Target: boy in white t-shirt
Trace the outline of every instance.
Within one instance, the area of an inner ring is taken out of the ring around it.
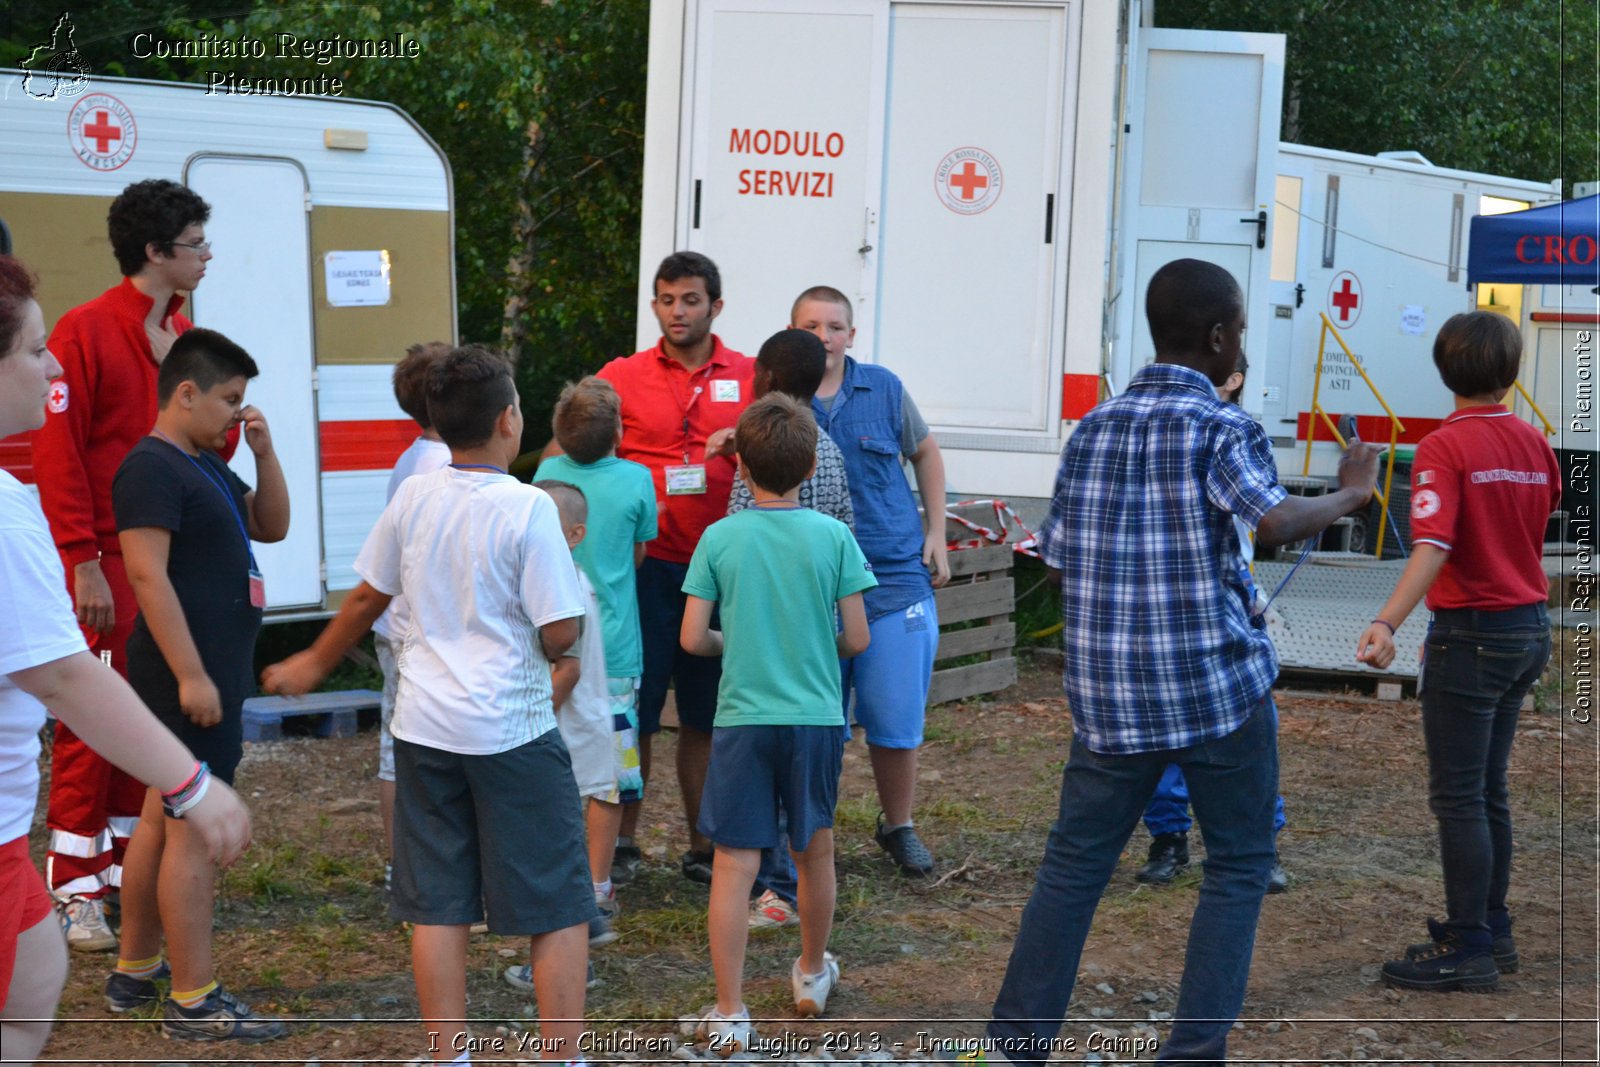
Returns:
[[[595,915],[575,779],[553,712],[551,667],[577,640],[583,603],[554,502],[546,493],[515,480],[506,469],[519,450],[524,420],[507,361],[483,347],[456,348],[429,371],[427,389],[430,416],[453,456],[450,466],[402,483],[354,564],[363,579],[312,647],[263,672],[263,689],[291,695],[311,691],[399,593],[404,593],[414,614],[399,653],[400,679],[392,723],[396,761],[395,865],[390,914],[413,925],[413,965],[428,1051],[439,1062],[470,1062],[470,1051],[451,1059],[464,1033],[466,953],[470,926],[484,915],[491,933],[531,936],[532,974],[538,990],[544,1060],[581,1062],[588,921]],[[528,847],[528,827],[539,827],[539,848]]]
[[[420,435],[399,455],[386,489],[386,501],[392,500],[399,486],[409,477],[436,470],[450,463],[450,451],[433,427],[427,408],[426,377],[433,364],[451,351],[451,346],[441,341],[410,345],[405,356],[395,367],[391,381],[397,404],[419,425]],[[390,727],[400,675],[396,662],[399,643],[411,621],[404,596],[397,596],[373,627],[375,651],[384,679],[380,716],[379,789],[385,852],[385,891],[389,890],[392,878],[395,772],[392,737]]]

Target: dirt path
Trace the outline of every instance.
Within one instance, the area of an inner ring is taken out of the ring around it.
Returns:
[[[1238,1063],[1596,1062],[1596,754],[1594,732],[1549,715],[1524,717],[1512,762],[1513,806],[1519,838],[1512,897],[1522,968],[1488,996],[1405,994],[1380,987],[1376,967],[1423,933],[1423,919],[1443,906],[1415,705],[1298,695],[1280,698],[1283,783],[1290,823],[1279,842],[1292,889],[1265,902],[1245,1013],[1229,1048]],[[845,977],[823,1024],[792,1020],[786,978],[799,938],[791,929],[751,939],[747,999],[776,1060],[913,1053],[925,1033],[947,1038],[981,1033],[1055,808],[1071,724],[1052,671],[1036,668],[1000,700],[947,706],[931,713],[917,822],[942,862],[937,882],[920,884],[894,874],[870,840],[876,806],[861,744],[847,754],[839,815],[839,907],[834,943]],[[403,1062],[422,1054],[405,932],[384,916],[375,792],[376,735],[369,731],[349,740],[293,740],[249,747],[238,780],[257,817],[257,846],[223,881],[216,939],[219,971],[231,989],[258,1009],[303,1018],[288,1039],[261,1047],[205,1049],[163,1041],[152,1019],[109,1016],[99,998],[109,956],[76,956],[47,1062],[222,1062],[228,1057],[290,1063]],[[674,781],[657,782],[640,839],[649,859],[643,879],[623,891],[622,940],[593,954],[600,983],[587,1002],[601,1062],[623,1058],[634,1033],[632,1057],[662,1058],[677,1032],[675,1020],[712,1000],[704,935],[705,890],[680,878],[675,865],[683,840]],[[1199,868],[1162,890],[1132,882],[1148,839],[1138,830],[1098,913],[1064,1035],[1076,1043],[1065,1062],[1153,1059],[1153,1051],[1131,1052],[1138,1042],[1162,1038],[1173,1004]],[[480,1047],[474,1062],[520,1062],[514,1033],[528,1023],[530,1000],[500,981],[502,968],[525,959],[525,944],[484,935],[471,945],[469,993],[474,1035],[505,1040],[504,1053]],[[670,734],[655,765],[672,768]]]

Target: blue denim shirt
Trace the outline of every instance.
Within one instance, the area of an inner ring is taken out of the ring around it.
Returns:
[[[932,595],[931,579],[921,558],[924,538],[922,522],[913,494],[901,468],[902,382],[891,372],[875,365],[861,364],[847,356],[843,382],[830,411],[814,397],[813,410],[819,427],[830,435],[843,454],[855,520],[855,537],[879,584],[865,593],[865,606],[869,621],[899,611]]]

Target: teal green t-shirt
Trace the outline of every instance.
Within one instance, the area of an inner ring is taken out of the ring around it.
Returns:
[[[642,652],[634,560],[634,545],[657,537],[657,503],[649,469],[635,462],[612,456],[584,466],[561,454],[541,461],[534,480],[552,479],[567,482],[581,489],[587,498],[588,514],[585,537],[572,554],[594,588],[602,610],[602,634],[608,677],[629,678],[642,675]]]
[[[837,520],[810,509],[774,509],[754,507],[720,520],[707,529],[693,555],[683,587],[684,593],[718,603],[724,636],[724,650],[715,727],[765,725],[841,725],[843,720],[839,665],[835,635],[835,602],[877,584],[850,530]]]

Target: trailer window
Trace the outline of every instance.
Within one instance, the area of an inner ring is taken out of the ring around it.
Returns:
[[[1274,219],[1270,269],[1272,281],[1291,282],[1296,281],[1296,265],[1301,216],[1301,197],[1303,181],[1298,177],[1278,175],[1276,181],[1273,214]]]

